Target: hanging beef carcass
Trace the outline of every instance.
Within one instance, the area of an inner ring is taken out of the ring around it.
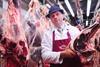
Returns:
[[[25,67],[27,58],[28,58],[28,46],[26,42],[25,34],[22,26],[21,17],[19,3],[20,0],[7,0],[8,4],[8,8],[6,12],[4,13],[3,17],[5,20],[3,31],[3,35],[1,36],[4,38],[0,38],[3,40],[0,41],[0,45],[1,44],[4,46],[5,50],[4,58],[6,61],[6,67]]]
[[[94,59],[93,61],[94,55],[94,54],[96,50],[94,42],[94,39],[92,38],[94,38],[96,33],[100,28],[100,23],[96,23],[91,26],[83,30],[79,35],[79,36],[76,37],[72,42],[70,46],[70,48],[76,52],[80,57],[82,62],[84,63],[83,66],[86,67],[84,66],[88,67],[92,67],[94,62],[93,63]]]

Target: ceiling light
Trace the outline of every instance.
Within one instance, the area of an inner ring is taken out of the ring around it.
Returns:
[[[90,13],[91,1],[92,0],[87,0],[87,17],[88,17]]]
[[[72,16],[74,17],[76,15],[74,13],[68,0],[64,0]]]

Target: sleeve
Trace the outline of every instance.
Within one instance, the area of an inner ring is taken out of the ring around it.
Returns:
[[[73,27],[73,26],[70,28],[71,40],[70,44],[71,42],[70,47],[73,51],[74,50],[73,45],[74,42],[77,36],[78,37],[80,35],[81,31],[76,27]]]
[[[71,37],[71,39],[75,39],[81,32],[77,27],[71,26],[69,30]]]
[[[62,60],[59,60],[60,56],[60,52],[53,52],[52,49],[52,32],[50,36],[50,32],[47,32],[45,33],[44,34],[41,45],[42,47],[42,57],[44,62],[49,63],[54,63],[54,64],[58,63],[62,63]],[[48,34],[47,35],[47,33],[48,33]]]

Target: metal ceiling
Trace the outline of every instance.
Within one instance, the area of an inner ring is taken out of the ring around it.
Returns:
[[[79,1],[78,7],[82,10],[83,19],[86,20],[88,17],[88,19],[92,19],[93,15],[98,8],[100,8],[100,0],[91,0],[90,13],[91,14],[87,17],[86,13],[87,11],[87,1],[89,0],[39,0],[41,4],[47,4],[52,5],[56,3],[56,4],[60,3],[62,5],[59,5],[63,7],[65,11],[71,19],[72,21],[73,17],[71,14],[71,13],[68,8],[65,2],[66,1],[68,1],[71,6],[72,9],[75,15],[76,18],[77,15],[77,9],[78,11],[76,4],[77,2],[75,1]],[[28,10],[28,5],[31,0],[20,0],[21,7],[26,10]],[[0,0],[0,6],[2,6],[2,0]]]
[[[83,13],[86,13],[87,10],[87,0],[79,0],[80,1],[80,6],[83,11]],[[96,7],[97,3],[100,2],[99,0],[92,0],[90,12],[93,13]],[[77,10],[75,3],[76,0],[68,0],[75,14],[78,13],[76,12]],[[68,9],[65,3],[64,0],[59,0],[65,9],[67,13],[70,14],[69,10]],[[48,1],[52,3],[58,2],[56,0],[46,0],[48,2]],[[100,8],[100,5],[99,6],[98,8]],[[100,3],[99,3],[100,4]]]
[[[38,0],[43,3],[46,4],[46,3],[49,3],[49,4],[55,4],[55,3],[58,3],[58,1],[60,2],[64,9],[66,10],[66,11],[70,15],[70,13],[68,7],[66,6],[66,4],[65,4],[65,0]],[[80,1],[80,6],[84,14],[86,14],[86,11],[87,11],[87,0],[79,0]],[[91,9],[90,9],[90,13],[94,13],[94,11],[98,2],[100,2],[99,0],[92,0],[92,3],[91,3]],[[28,9],[28,5],[31,0],[21,0],[21,5],[23,9],[26,9],[27,10]],[[77,9],[75,3],[76,0],[68,0],[72,8],[72,10],[74,11],[75,14],[77,14]],[[2,0],[0,0],[0,6],[2,6]],[[100,8],[100,5],[99,6],[98,8]],[[99,3],[100,4],[100,3]]]

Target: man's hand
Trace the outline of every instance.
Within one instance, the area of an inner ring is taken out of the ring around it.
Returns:
[[[66,48],[65,50],[61,52],[61,58],[72,58],[76,56],[76,53],[72,50],[70,48]]]
[[[0,45],[0,52],[4,54],[6,53],[4,52],[6,52],[4,47]]]

